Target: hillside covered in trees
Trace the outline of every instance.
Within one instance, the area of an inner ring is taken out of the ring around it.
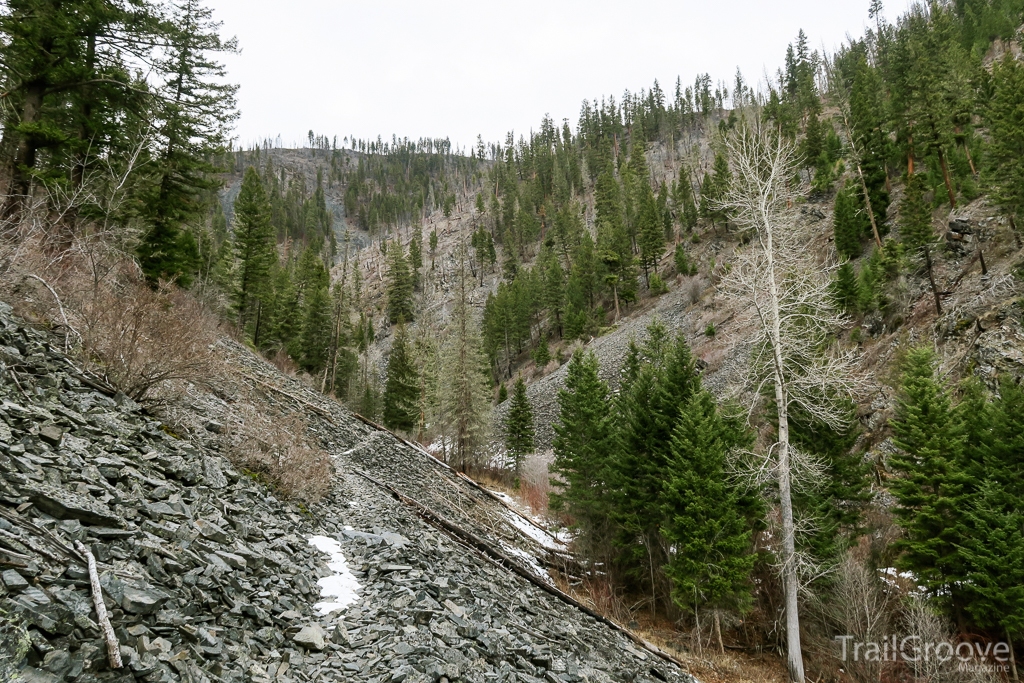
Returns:
[[[917,4],[888,24],[877,0],[868,9],[872,27],[831,54],[820,54],[800,30],[770,82],[715,81],[708,75],[583,102],[577,121],[542,119],[536,130],[457,150],[448,139],[359,139],[310,133],[303,150],[231,147],[234,89],[215,55],[236,49],[201,5],[100,2],[78,14],[35,0],[8,4],[2,15],[5,297],[35,288],[59,303],[57,322],[112,383],[117,362],[89,347],[104,324],[141,331],[97,313],[121,297],[159,297],[154,310],[182,310],[186,299],[220,322],[221,329],[319,392],[408,439],[463,473],[507,487],[572,538],[573,556],[557,580],[610,616],[695,656],[730,649],[779,655],[791,680],[1017,680],[1015,654],[1024,652],[1024,388],[1024,71],[1021,0],[963,0]],[[944,644],[992,643],[985,670],[896,658],[842,659],[837,648],[847,642],[881,643],[897,632]],[[142,52],[156,74],[142,80],[131,67]],[[166,377],[154,371],[137,399]],[[75,328],[76,309],[91,327]]]

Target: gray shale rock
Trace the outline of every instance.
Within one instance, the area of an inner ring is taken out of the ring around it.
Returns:
[[[287,378],[234,342],[223,342],[228,361],[243,374],[288,392],[266,396],[281,413],[304,410],[310,433],[335,459],[334,487],[320,503],[306,507],[278,500],[268,489],[237,472],[223,457],[236,419],[226,401],[196,389],[173,430],[166,429],[127,398],[96,392],[45,333],[12,320],[9,307],[0,303],[0,356],[18,367],[20,387],[0,372],[0,548],[14,563],[0,572],[0,680],[89,683],[292,683],[349,681],[383,683],[529,682],[570,683],[617,681],[694,683],[686,673],[636,648],[624,637],[420,520],[414,512],[355,471],[367,472],[495,546],[533,554],[539,564],[559,562],[509,522],[505,507],[424,453],[358,420],[341,406]],[[319,579],[331,575],[327,556],[308,543],[313,534],[336,539],[359,586],[353,604],[321,616]],[[111,672],[92,602],[86,568],[72,548],[80,540],[96,557],[107,610],[121,649],[125,668]]]

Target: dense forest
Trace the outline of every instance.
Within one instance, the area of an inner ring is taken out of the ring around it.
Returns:
[[[790,679],[914,677],[920,672],[860,664],[836,671],[833,636],[882,640],[922,602],[958,637],[1020,644],[1024,637],[1024,396],[1019,377],[950,375],[929,339],[910,332],[887,381],[895,396],[886,423],[871,428],[890,437],[884,468],[868,456],[857,387],[834,371],[872,330],[910,330],[909,292],[919,284],[938,318],[950,293],[935,273],[943,263],[967,256],[987,274],[986,247],[941,240],[934,223],[980,198],[1009,224],[1007,253],[1020,251],[1024,217],[1024,64],[1021,59],[1022,0],[961,0],[915,5],[891,24],[872,1],[872,28],[831,55],[814,52],[801,30],[772,81],[754,88],[741,73],[715,84],[710,75],[583,103],[575,126],[545,117],[531,134],[458,151],[448,139],[361,139],[308,134],[307,172],[278,162],[269,143],[242,151],[231,146],[235,91],[216,55],[237,50],[205,7],[193,0],[163,2],[9,0],[1,10],[3,239],[13,244],[43,230],[45,254],[98,240],[127,256],[146,289],[187,291],[215,313],[236,338],[361,414],[429,447],[455,467],[471,473],[499,469],[515,483],[535,450],[536,421],[523,375],[565,365],[553,428],[550,509],[572,532],[579,573],[642,613],[716,644],[786,653]],[[749,387],[727,399],[708,389],[691,342],[656,319],[629,347],[616,381],[609,384],[588,344],[687,279],[700,275],[720,286],[737,310],[756,307]],[[812,205],[830,210],[829,254],[809,265],[787,211]],[[722,245],[710,262],[693,254],[708,243]],[[864,624],[855,604],[882,604]],[[122,274],[91,267],[96,282]],[[490,418],[497,404],[507,405],[504,422]],[[459,232],[439,234],[442,217]]]

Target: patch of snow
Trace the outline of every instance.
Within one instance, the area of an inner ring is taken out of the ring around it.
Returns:
[[[321,615],[325,615],[344,609],[351,604],[356,601],[360,585],[348,567],[339,542],[328,537],[322,536],[312,536],[308,542],[322,552],[329,555],[328,567],[335,575],[322,578],[317,582],[321,589],[321,597],[327,599],[315,604]]]
[[[549,532],[539,523],[526,515],[519,512],[520,506],[512,497],[505,493],[487,490],[505,503],[510,509],[503,510],[509,522],[520,531],[543,547],[549,550],[566,551],[566,543],[556,535]]]
[[[502,543],[502,548],[505,553],[515,558],[522,560],[529,570],[547,583],[552,583],[551,578],[547,572],[534,556],[518,548]]]
[[[543,547],[550,550],[565,550],[564,544],[538,525],[518,514],[510,510],[506,510],[506,516],[510,523],[525,535],[533,540]]]

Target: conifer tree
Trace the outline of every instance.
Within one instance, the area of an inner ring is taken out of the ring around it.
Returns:
[[[606,558],[610,545],[609,512],[609,459],[613,451],[614,437],[613,426],[608,409],[609,392],[607,385],[598,377],[598,364],[596,355],[577,349],[569,361],[564,388],[558,393],[559,411],[558,422],[554,425],[555,437],[553,442],[554,458],[551,470],[556,477],[551,483],[558,488],[550,496],[552,508],[567,513],[580,533],[580,542],[589,557]]]
[[[317,278],[307,286],[303,299],[303,318],[300,342],[301,354],[298,359],[302,368],[314,376],[321,374],[328,364],[333,323],[327,273],[323,269],[322,276]]]
[[[661,530],[666,542],[674,549],[665,570],[672,583],[672,600],[684,611],[694,613],[707,609],[712,609],[720,649],[724,651],[722,643],[719,611],[724,610],[744,612],[750,607],[752,586],[750,577],[756,558],[751,547],[751,530],[741,511],[741,495],[726,473],[728,452],[738,445],[739,430],[724,423],[710,394],[701,389],[684,405],[672,435],[670,465],[667,469],[661,515],[665,518]]]
[[[270,215],[270,205],[258,174],[251,165],[246,170],[240,191],[234,206],[235,255],[238,262],[238,275],[235,291],[235,305],[239,318],[239,325],[244,331],[251,321],[254,327],[252,334],[254,343],[259,344],[260,331],[263,321],[259,319],[261,306],[267,297],[271,270],[276,261]]]
[[[525,457],[534,451],[534,437],[533,412],[527,395],[526,386],[520,374],[514,385],[505,425],[505,444],[507,452],[511,460],[513,472],[518,475]]]
[[[858,308],[859,300],[859,293],[857,275],[852,264],[847,261],[840,266],[836,273],[836,278],[834,282],[833,290],[837,303],[848,313],[856,313]]]
[[[489,427],[489,411],[492,394],[488,379],[489,375],[487,362],[483,353],[476,322],[473,318],[468,297],[468,274],[466,270],[466,244],[459,247],[459,269],[456,297],[445,346],[445,410],[453,430],[454,447],[449,460],[453,466],[463,471],[475,464],[481,446],[485,443]]]
[[[898,502],[896,516],[906,535],[896,545],[903,552],[898,561],[899,566],[914,573],[919,584],[944,595],[954,611],[962,610],[962,561],[958,548],[964,537],[963,515],[970,483],[965,466],[963,426],[958,419],[947,390],[935,377],[935,357],[928,347],[910,350],[905,362],[893,421],[894,443],[900,451],[890,458],[890,466],[899,476],[891,481],[889,487]]]
[[[995,198],[1009,216],[1019,247],[1021,225],[1024,213],[1024,67],[1008,51],[1003,60],[994,65],[992,72],[992,96],[986,113],[992,142],[989,148],[990,168],[988,175],[990,184],[996,189]]]
[[[919,253],[924,256],[927,275],[930,282],[937,314],[941,315],[942,311],[940,294],[933,274],[931,254],[931,248],[935,238],[932,222],[932,212],[924,200],[922,183],[918,175],[914,174],[908,177],[904,200],[900,207],[900,229],[903,242],[911,252]]]
[[[412,272],[413,289],[420,289],[420,270],[422,267],[422,249],[420,237],[417,231],[410,242],[409,249],[409,266]]]
[[[389,359],[382,405],[382,417],[384,425],[392,429],[410,433],[416,425],[420,413],[419,404],[420,395],[419,376],[408,346],[406,332],[404,324],[398,324]]]
[[[178,0],[170,5],[171,21],[165,23],[167,49],[155,62],[158,71],[166,75],[167,91],[158,101],[156,133],[160,149],[155,159],[154,185],[144,198],[144,208],[150,227],[139,247],[140,264],[148,279],[176,278],[186,286],[194,264],[194,236],[183,228],[188,222],[202,215],[206,208],[202,200],[203,193],[218,187],[212,174],[217,170],[210,160],[226,144],[232,123],[238,115],[235,105],[236,86],[220,82],[226,74],[225,67],[212,59],[216,53],[237,51],[235,40],[222,40],[219,34],[220,24],[212,19],[212,11],[196,0]]]
[[[681,165],[678,179],[673,185],[673,204],[681,225],[689,231],[696,227],[699,216],[688,169],[685,165]]]
[[[562,332],[562,319],[565,303],[565,290],[564,273],[557,255],[551,252],[547,260],[547,264],[543,272],[543,301],[549,315],[549,324],[560,336]]]
[[[843,257],[850,259],[859,257],[862,252],[861,240],[864,233],[864,226],[860,214],[856,188],[848,184],[843,190],[837,192],[834,205],[833,224],[836,250]]]
[[[658,262],[665,250],[665,242],[663,225],[655,198],[648,182],[644,181],[641,190],[637,219],[638,226],[637,237],[640,264],[644,274],[646,286],[650,287],[650,271],[656,272]]]
[[[389,250],[390,252],[387,295],[388,299],[388,314],[391,324],[413,321],[413,277],[400,244],[394,244]]]

